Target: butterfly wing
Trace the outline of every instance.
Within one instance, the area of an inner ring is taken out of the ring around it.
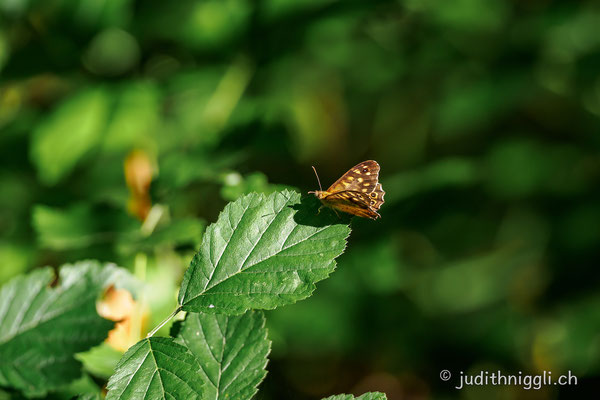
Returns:
[[[378,183],[378,178],[380,167],[376,161],[372,160],[368,160],[360,163],[351,168],[327,189],[327,192],[334,194],[343,191],[352,191],[369,194],[375,190]]]
[[[375,210],[379,210],[379,209],[384,202],[384,198],[385,192],[384,190],[383,192],[382,185],[378,182],[373,192],[369,193],[369,204],[371,208]]]
[[[379,218],[381,216],[369,205],[375,200],[371,200],[368,194],[360,192],[346,190],[331,194],[322,199],[323,203],[328,206],[350,214],[373,219]]]

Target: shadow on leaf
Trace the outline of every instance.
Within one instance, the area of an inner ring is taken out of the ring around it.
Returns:
[[[349,224],[351,219],[349,214],[342,212],[337,213],[333,210],[327,207],[322,207],[322,203],[314,196],[306,196],[302,198],[300,203],[289,207],[297,211],[294,216],[294,220],[297,224],[318,227],[323,227],[338,224]]]

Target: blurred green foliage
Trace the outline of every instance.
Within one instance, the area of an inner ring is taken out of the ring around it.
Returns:
[[[178,285],[207,223],[214,221],[226,202],[252,190],[267,193],[286,187],[313,191],[317,185],[309,165],[316,165],[324,185],[332,182],[357,161],[374,158],[382,165],[381,180],[387,194],[380,222],[355,219],[347,253],[339,259],[338,270],[307,300],[266,314],[274,349],[259,399],[314,399],[333,393],[387,392],[389,399],[477,398],[528,399],[583,398],[586,389],[600,383],[599,255],[600,233],[600,9],[595,1],[425,0],[302,0],[207,0],[157,1],[3,0],[0,9],[0,283],[36,267],[92,258],[124,265],[148,284],[141,301],[148,305],[150,328],[172,310]],[[508,372],[572,371],[579,379],[578,387],[547,387],[535,392],[512,387],[476,387],[458,391],[439,379],[439,371],[446,368],[454,372],[503,369]],[[133,150],[143,153],[141,165],[124,164]],[[87,358],[102,366],[103,352]],[[96,368],[106,375],[109,365]]]

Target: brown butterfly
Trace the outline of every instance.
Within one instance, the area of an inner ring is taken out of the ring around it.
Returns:
[[[380,166],[376,161],[370,160],[359,163],[353,167],[334,183],[325,191],[322,190],[320,181],[317,174],[317,178],[321,190],[308,192],[314,194],[324,205],[353,215],[375,219],[381,216],[376,212],[384,202],[384,192],[381,185],[378,181]],[[313,167],[316,175],[316,169]]]

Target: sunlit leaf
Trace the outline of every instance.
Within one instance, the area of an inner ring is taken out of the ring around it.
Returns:
[[[115,152],[121,150],[128,150],[143,143],[152,143],[153,135],[160,127],[159,111],[160,101],[160,93],[153,83],[135,81],[126,85],[119,91],[114,94],[115,100],[115,109],[108,122],[105,135],[102,142],[104,150],[108,152]]]
[[[31,159],[36,166],[41,181],[48,185],[54,185],[75,167],[78,162],[98,143],[106,123],[109,101],[107,94],[101,89],[90,89],[78,94],[67,100],[57,108],[51,116],[47,118],[38,126],[33,135],[30,152]]]
[[[133,218],[126,215],[124,211],[105,207],[95,207],[89,204],[82,203],[73,205],[67,208],[56,208],[43,205],[37,205],[33,208],[32,217],[32,225],[38,237],[39,242],[42,247],[58,250],[67,250],[83,248],[115,240],[118,232],[129,237],[134,234],[128,232],[139,232],[138,224]]]
[[[248,194],[254,192],[269,194],[286,189],[294,190],[291,187],[282,185],[273,184],[269,183],[266,176],[259,172],[252,173],[246,176],[242,176],[236,172],[231,172],[223,175],[223,186],[221,189],[221,196],[226,200],[233,201],[245,194]]]
[[[107,400],[114,399],[201,399],[203,382],[199,374],[199,366],[194,356],[188,353],[186,348],[170,338],[153,337],[142,340],[128,350],[117,365],[115,373],[108,382],[108,389]]]
[[[202,245],[185,274],[179,295],[179,303],[183,310],[198,312],[203,311],[238,314],[250,308],[261,309],[270,309],[308,297],[315,288],[315,283],[327,277],[335,268],[335,258],[343,252],[350,231],[349,227],[331,213],[325,212],[317,216],[317,207],[312,199],[300,203],[300,193],[283,191],[267,196],[255,193],[243,197],[225,207],[217,222],[209,226],[203,237]]]
[[[76,358],[82,362],[85,370],[96,376],[108,379],[114,371],[116,365],[120,359],[123,353],[110,346],[107,342],[103,342],[102,344],[93,348],[86,352],[77,354]]]
[[[84,247],[88,246],[94,242],[94,230],[92,226],[93,216],[93,209],[86,204],[77,205],[65,210],[58,209],[41,205],[37,205],[33,208],[32,217],[32,224],[38,236],[39,242],[41,246],[54,249],[61,250]]]
[[[197,359],[201,367],[200,374],[207,383],[203,399],[207,400],[230,399],[250,399],[257,391],[257,386],[266,375],[265,367],[267,363],[267,356],[270,350],[270,342],[267,338],[267,332],[263,313],[259,311],[250,311],[240,316],[228,316],[220,314],[188,313],[185,321],[181,324],[177,337],[190,351]]]

